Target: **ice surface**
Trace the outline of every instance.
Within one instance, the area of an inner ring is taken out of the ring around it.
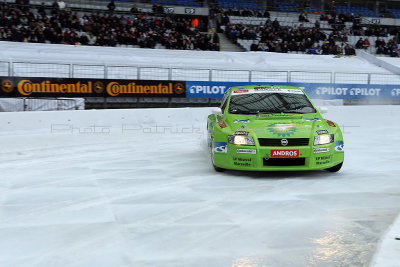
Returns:
[[[380,237],[388,228],[400,211],[400,185],[398,180],[400,155],[399,117],[400,106],[364,106],[358,107],[340,106],[330,108],[326,117],[340,124],[344,132],[346,156],[343,169],[337,174],[322,171],[295,173],[214,172],[210,164],[205,144],[205,119],[211,108],[42,112],[0,113],[1,130],[0,175],[0,266],[248,266],[368,266]]]

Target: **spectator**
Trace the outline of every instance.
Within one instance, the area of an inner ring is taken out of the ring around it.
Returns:
[[[355,54],[355,50],[348,45],[346,45],[344,51],[346,56],[356,55]]]
[[[385,51],[382,45],[379,45],[376,51],[376,54],[381,55],[379,54],[384,54],[385,52]]]
[[[53,15],[57,15],[59,12],[60,8],[58,4],[57,0],[54,0],[53,4],[52,5],[52,9],[51,14]]]
[[[376,41],[375,42],[375,47],[377,47],[382,46],[382,48],[385,44],[385,40],[384,42],[381,38],[378,37]]]
[[[323,52],[321,47],[322,46],[318,45],[316,50],[316,54],[321,55],[322,55],[322,51]]]
[[[270,18],[270,14],[266,8],[263,15],[263,17],[268,18]]]
[[[110,14],[113,14],[116,7],[114,0],[111,0],[107,6],[108,10],[109,10]]]
[[[281,26],[280,25],[276,17],[275,19],[272,23],[272,26],[277,29]]]
[[[362,38],[359,38],[359,39],[356,44],[357,45],[355,45],[357,49],[359,49],[363,48],[363,44],[364,42]]]
[[[363,42],[362,44],[362,48],[364,49],[368,49],[369,45],[370,47],[370,43],[367,37]]]
[[[258,51],[259,49],[259,45],[255,42],[257,41],[253,41],[253,42],[250,47],[250,51]]]
[[[130,10],[131,14],[135,14],[134,15],[138,13],[138,9],[135,3]]]
[[[314,44],[309,48],[307,49],[307,53],[310,54],[316,54],[316,50]]]
[[[46,16],[46,12],[45,8],[46,10],[45,4],[43,1],[40,6],[38,8],[38,12],[42,17]]]

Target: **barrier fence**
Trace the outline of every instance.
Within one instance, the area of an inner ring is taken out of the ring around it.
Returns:
[[[81,110],[85,108],[84,99],[80,98],[71,98],[65,99],[57,98],[59,99],[43,98],[24,98],[0,98],[0,112],[26,111],[44,111],[67,110]]]
[[[349,103],[358,104],[353,101],[377,101],[381,103],[400,104],[400,76],[394,74],[289,71],[275,71],[232,69],[217,69],[141,66],[134,66],[122,65],[118,66],[79,64],[40,63],[30,62],[0,62],[0,97],[16,98],[77,97],[86,99],[87,108],[156,107],[197,106],[211,106],[216,104],[229,87],[253,84],[269,84],[288,85],[300,87],[312,98],[319,99],[344,99]]]
[[[11,77],[5,76],[0,78],[0,97],[73,97],[96,98],[141,98],[141,102],[146,102],[148,97],[150,102],[154,101],[158,97],[162,103],[169,99],[175,98],[190,99],[217,99],[222,98],[225,91],[230,87],[261,84],[264,82],[214,81],[152,80],[101,79],[74,78],[32,77]],[[378,84],[322,83],[296,82],[279,82],[278,85],[286,85],[300,87],[312,98],[321,99],[333,99],[400,100],[400,85]]]

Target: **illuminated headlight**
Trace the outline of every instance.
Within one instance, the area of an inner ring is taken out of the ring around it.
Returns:
[[[322,134],[324,135],[315,136],[314,139],[314,145],[323,145],[331,143],[334,141],[334,135],[332,134]]]
[[[232,136],[228,136],[228,139],[229,143],[237,145],[243,145],[254,146],[254,139],[251,137],[239,135],[236,135]]]

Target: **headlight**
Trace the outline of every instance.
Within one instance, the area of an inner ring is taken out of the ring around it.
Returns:
[[[237,145],[245,145],[254,146],[254,139],[251,137],[239,135],[236,135],[232,136],[228,136],[228,139],[229,143]]]
[[[323,145],[331,143],[334,141],[334,135],[332,134],[322,134],[324,135],[315,136],[314,139],[314,145]]]

